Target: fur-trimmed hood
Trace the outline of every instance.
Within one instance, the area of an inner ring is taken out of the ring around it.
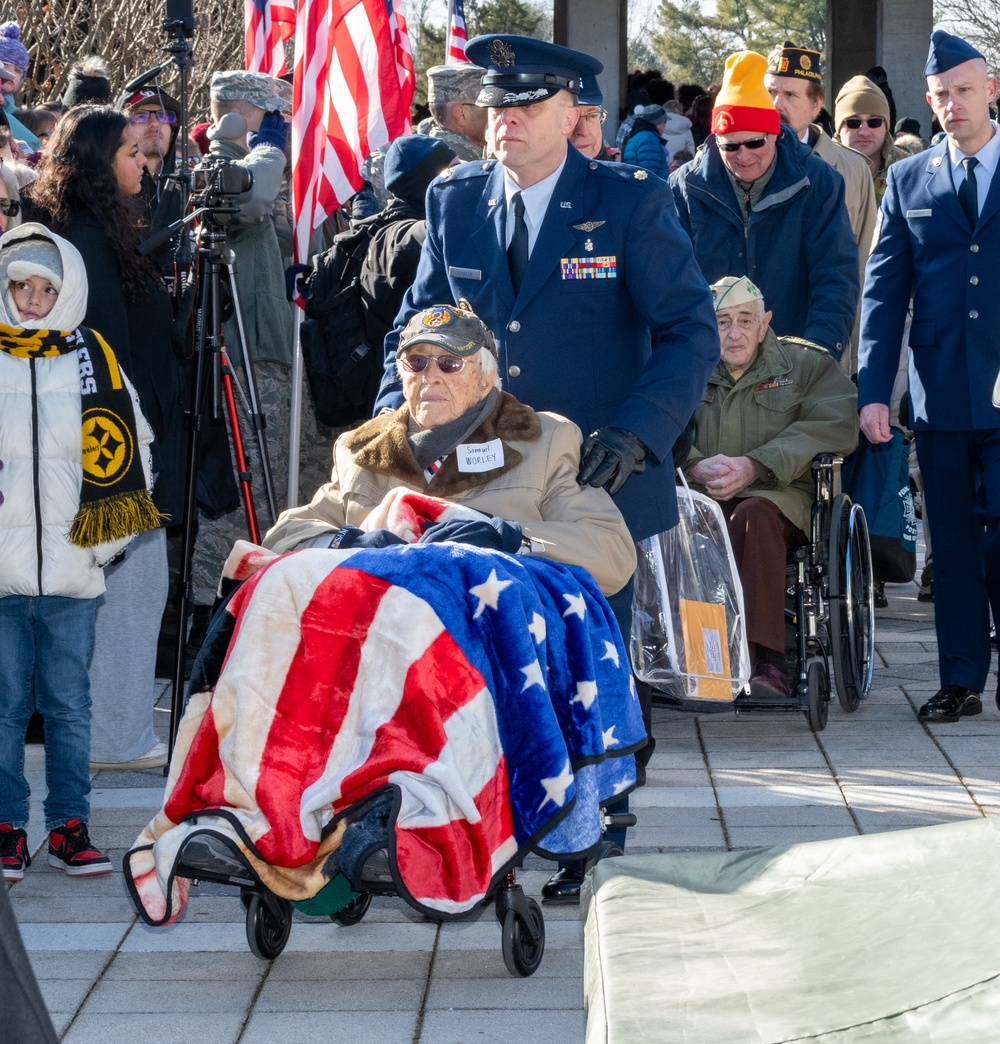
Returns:
[[[504,447],[504,462],[501,468],[482,473],[459,473],[454,452],[449,455],[440,469],[428,483],[407,439],[410,414],[405,405],[392,413],[376,417],[344,436],[344,446],[351,452],[358,467],[364,470],[393,477],[439,497],[446,497],[487,484],[516,467],[524,458],[512,443],[538,441],[542,432],[536,412],[507,393],[501,391],[495,409],[464,441],[478,443],[500,439]]]

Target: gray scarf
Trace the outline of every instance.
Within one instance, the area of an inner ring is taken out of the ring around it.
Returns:
[[[425,469],[433,463],[453,452],[458,445],[480,426],[496,407],[499,392],[495,386],[484,399],[471,407],[456,419],[439,426],[422,430],[415,430],[414,421],[410,418],[407,439],[421,468]]]

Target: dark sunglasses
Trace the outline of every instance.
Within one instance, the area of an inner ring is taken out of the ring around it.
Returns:
[[[745,148],[751,150],[757,150],[765,146],[768,140],[766,136],[739,142],[717,142],[718,149],[724,152],[736,152],[741,148]]]
[[[846,127],[854,130],[859,129],[864,124],[873,129],[881,127],[885,121],[883,117],[879,116],[863,119],[855,117],[846,118],[843,122]]]
[[[459,372],[465,366],[465,359],[449,355],[430,357],[415,355],[405,355],[400,357],[401,366],[409,373],[422,373],[428,366],[432,358],[436,362],[440,372],[450,375]]]
[[[0,200],[0,213],[7,217],[15,217],[20,213],[21,207],[21,202],[17,200],[6,198]]]
[[[130,122],[134,124],[146,124],[153,118],[157,119],[160,124],[174,124],[178,116],[174,113],[160,110],[162,111],[142,111],[131,114],[129,117]]]

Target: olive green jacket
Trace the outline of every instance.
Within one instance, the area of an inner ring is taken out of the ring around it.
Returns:
[[[761,496],[774,502],[785,516],[807,535],[815,488],[810,464],[818,453],[848,454],[856,447],[859,431],[856,387],[825,349],[796,337],[779,338],[769,330],[753,365],[734,382],[721,361],[713,372],[695,414],[694,445],[685,464],[686,470],[700,460],[718,455],[749,457],[764,470],[764,475],[737,496]]]

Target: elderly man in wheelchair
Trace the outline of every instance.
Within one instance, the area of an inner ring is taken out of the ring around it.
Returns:
[[[824,348],[796,337],[779,337],[770,328],[771,315],[758,288],[746,277],[723,277],[713,288],[722,355],[694,415],[694,444],[683,469],[691,484],[721,503],[743,589],[752,671],[749,700],[766,704],[788,700],[792,687],[786,664],[786,560],[790,552],[813,540],[817,484],[813,461],[820,454],[842,455],[852,452],[858,441],[857,391],[854,385]]]
[[[391,885],[420,911],[456,917],[490,894],[529,848],[554,858],[582,858],[601,850],[603,807],[635,786],[634,752],[646,739],[625,646],[605,598],[624,587],[636,566],[635,548],[623,519],[606,490],[577,482],[582,435],[568,419],[527,408],[499,387],[496,344],[489,329],[463,303],[429,307],[412,318],[400,338],[398,362],[406,405],[339,436],[330,479],[307,505],[286,511],[264,538],[264,548],[238,544],[226,565],[238,585],[213,621],[196,667],[174,754],[164,809],[138,839],[125,867],[139,912],[151,924],[167,924],[181,912],[185,896],[172,883],[186,874],[180,851],[205,817],[232,841],[267,889],[289,901],[307,900],[340,878],[369,895],[361,853],[379,845],[392,856]],[[537,936],[537,918],[520,899],[517,914]]]

